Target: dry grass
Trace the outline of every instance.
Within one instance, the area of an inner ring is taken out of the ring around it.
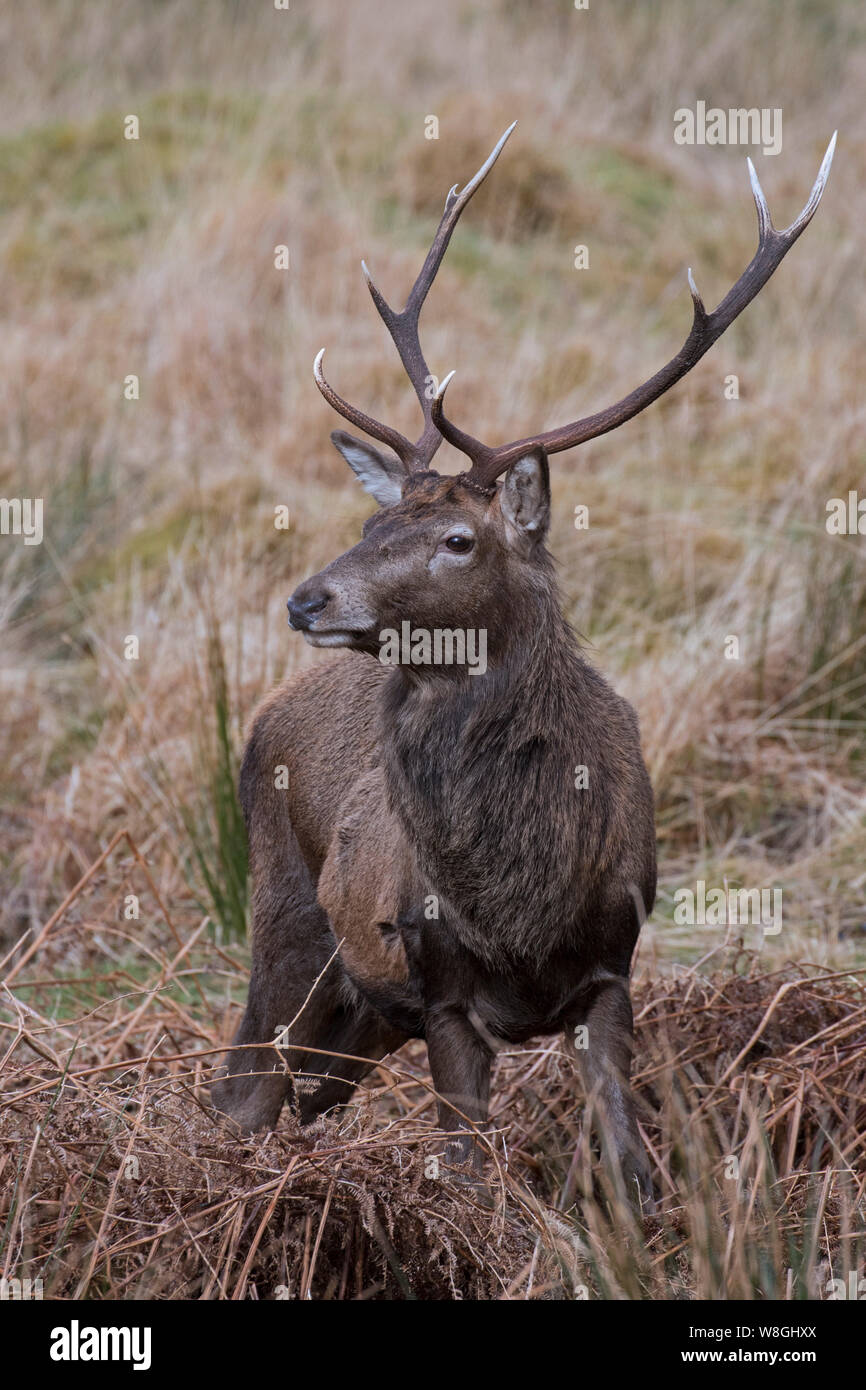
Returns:
[[[675,1063],[659,1093],[658,1173],[673,1164],[667,1221],[623,1270],[604,1262],[604,1204],[583,1204],[564,1237],[552,1224],[572,1132],[554,1048],[500,1064],[501,1126],[511,1154],[498,1227],[474,1216],[477,1263],[461,1238],[448,1255],[445,1188],[431,1187],[433,1266],[405,1275],[421,1296],[527,1294],[568,1284],[551,1253],[576,1240],[575,1280],[599,1291],[781,1289],[789,1233],[804,1253],[800,1287],[854,1248],[845,1173],[863,1167],[853,1129],[862,1033],[835,1047],[832,1032],[792,1056],[784,1032],[814,998],[814,1037],[857,1002],[865,944],[866,571],[862,538],[826,534],[825,502],[863,484],[862,345],[866,321],[861,245],[866,209],[866,29],[858,3],[776,0],[593,6],[442,2],[433,14],[393,0],[369,7],[323,0],[282,11],[236,3],[56,3],[0,12],[0,267],[5,311],[0,356],[0,493],[45,498],[44,545],[1,537],[0,948],[13,964],[57,917],[2,1006],[10,1043],[22,1019],[44,1057],[19,1042],[6,1068],[28,1067],[48,1098],[80,1036],[50,1117],[36,1096],[3,1114],[33,1158],[24,1189],[15,1148],[1,1180],[19,1186],[3,1260],[82,1252],[83,1265],[51,1267],[60,1291],[123,1292],[148,1270],[155,1291],[327,1291],[339,1220],[355,1221],[344,1293],[400,1286],[363,1200],[336,1184],[316,1256],[316,1234],[337,1162],[314,1160],[288,1126],[260,1153],[217,1134],[190,1096],[201,1078],[164,1058],[224,1042],[244,986],[245,860],[231,788],[246,717],[272,682],[313,657],[284,631],[284,596],[355,538],[368,508],[326,439],[333,422],[311,383],[311,360],[324,342],[336,387],[408,431],[414,406],[362,285],[361,255],[393,300],[411,283],[448,186],[466,178],[515,116],[518,132],[457,234],[425,313],[424,342],[434,371],[459,370],[449,395],[453,417],[492,442],[563,422],[628,390],[674,351],[687,327],[686,265],[714,304],[751,256],[755,235],[742,150],[675,147],[672,112],[685,104],[783,107],[784,152],[755,160],[780,223],[799,209],[832,129],[841,137],[825,205],[761,298],[673,396],[621,431],[554,462],[554,536],[565,608],[594,658],[637,707],[658,804],[660,895],[641,948],[642,1068],[661,1066],[664,1041],[650,1002],[670,989]],[[714,985],[676,971],[722,945],[719,932],[673,924],[673,894],[700,878],[715,886],[782,887],[785,923],[779,937],[747,938],[751,982]],[[417,1081],[398,1091],[379,1073],[380,1094],[315,1136],[316,1146],[350,1142],[344,1162],[416,1232],[412,1177],[402,1190],[378,1133],[410,1153],[428,1113]],[[71,1191],[114,1160],[89,1146],[117,1115],[119,1143],[163,1104],[148,1191],[94,1176],[79,1209]],[[760,1070],[775,1077],[761,1190],[746,1211],[714,1176],[717,1156],[745,1143],[757,1160]],[[777,1004],[771,1053],[718,1080],[792,961],[813,963]],[[257,1226],[277,1188],[255,1192],[290,1151],[299,1161],[270,1221],[299,1218],[280,1274],[270,1225],[241,1277]],[[215,1191],[230,1203],[180,1238],[162,1226],[206,1209]],[[695,1104],[699,1161],[670,1146]],[[66,895],[123,829],[124,838],[59,917]],[[680,1060],[681,1028],[711,1049],[703,1060]],[[85,1145],[46,1169],[67,1125]],[[389,1240],[409,1270],[411,1242],[397,1223]],[[197,1145],[198,1178],[168,1146]],[[182,1274],[158,1252],[188,1240]],[[141,118],[140,142],[120,138],[128,112]],[[590,245],[590,271],[572,269],[575,243]],[[273,269],[275,244],[290,245],[291,272]],[[157,1049],[141,1077],[115,1069]],[[590,530],[572,528],[575,504],[590,506]],[[123,400],[127,374],[140,375],[141,400]],[[727,373],[740,375],[740,401],[722,396]],[[290,506],[291,530],[274,530],[276,505]],[[440,116],[439,142],[423,139],[427,114]],[[684,1268],[664,1254],[682,1229]],[[740,637],[740,661],[723,659],[728,634]],[[139,660],[123,659],[126,635],[139,636]],[[141,895],[140,917],[124,918],[126,895]],[[71,1081],[82,1064],[110,1069]]]
[[[3,1277],[41,1279],[47,1296],[66,1298],[471,1298],[814,1298],[857,1267],[866,1246],[863,1158],[866,1136],[866,996],[862,976],[804,967],[763,974],[742,946],[713,975],[692,970],[642,985],[637,992],[636,1081],[661,1204],[659,1213],[638,1222],[605,1163],[595,1162],[570,1060],[557,1042],[504,1054],[497,1064],[487,1162],[489,1182],[482,1191],[439,1165],[431,1090],[418,1044],[378,1067],[351,1106],[302,1130],[291,1116],[263,1139],[244,1139],[207,1105],[207,1079],[225,1037],[225,1011],[201,988],[216,966],[227,979],[242,976],[242,962],[207,943],[201,928],[163,952],[140,951],[140,980],[127,969],[106,972],[100,960],[119,936],[70,917],[95,893],[114,856],[153,891],[133,843],[125,835],[83,879],[43,937],[38,954],[49,977],[22,982],[13,966],[5,994],[10,1021],[3,1025],[0,1161]],[[75,951],[86,958],[67,989],[80,1008],[60,1021],[50,959]],[[178,934],[166,911],[166,937]]]

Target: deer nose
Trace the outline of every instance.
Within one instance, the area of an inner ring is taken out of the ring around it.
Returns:
[[[296,630],[307,630],[315,618],[326,606],[331,596],[329,592],[318,588],[307,590],[307,585],[301,585],[287,601],[287,606],[290,626]]]

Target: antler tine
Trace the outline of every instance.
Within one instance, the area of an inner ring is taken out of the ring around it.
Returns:
[[[443,404],[445,391],[456,372],[452,371],[440,384],[432,402],[431,415],[432,422],[446,440],[472,460],[472,466],[469,476],[475,481],[486,485],[488,476],[491,485],[501,470],[490,473],[497,456],[497,450],[484,444],[456,426],[444,416]]]
[[[446,199],[445,208],[430,249],[401,314],[393,314],[368,278],[369,285],[380,312],[383,306],[395,320],[417,321],[426,296],[432,284],[461,213],[494,166],[502,150],[517,124],[516,120],[505,131],[483,165],[459,193],[456,183],[450,190]]]
[[[397,431],[375,420],[362,411],[347,402],[335,392],[325,378],[322,369],[322,363],[326,349],[322,348],[317,354],[314,364],[314,377],[319,390],[331,406],[346,419],[370,436],[391,447],[409,471],[415,455],[415,449],[410,440]]]
[[[712,313],[707,312],[689,269],[688,282],[693,304],[693,321],[688,337],[677,355],[648,380],[612,406],[563,427],[493,449],[463,432],[443,416],[441,395],[434,404],[433,420],[444,437],[473,460],[468,478],[487,487],[515,460],[534,447],[543,447],[549,454],[569,449],[612,430],[637,415],[687,374],[766,284],[792,245],[811,221],[823,195],[835,151],[837,133],[833,134],[808,200],[799,216],[782,232],[773,227],[768,206],[750,158],[747,162],[758,218],[759,244],[752,261]]]
[[[492,168],[516,125],[515,121],[503,134],[486,161],[461,191],[454,185],[447,195],[444,211],[430,248],[402,311],[394,311],[375,286],[366,263],[362,260],[362,269],[373,301],[393,341],[422,408],[425,423],[422,433],[414,444],[396,431],[374,420],[342,399],[325,380],[321,370],[321,352],[316,360],[315,376],[319,389],[335,410],[368,434],[393,448],[408,470],[427,468],[441,442],[442,434],[432,419],[432,402],[428,394],[428,385],[431,375],[421,348],[419,334],[419,315],[462,211]]]

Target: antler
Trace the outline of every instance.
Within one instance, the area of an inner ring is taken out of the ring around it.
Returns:
[[[403,310],[398,313],[389,306],[372,281],[367,265],[362,260],[362,268],[374,303],[396,347],[407,374],[414,388],[424,415],[424,429],[415,444],[397,431],[375,420],[341,398],[325,380],[322,370],[323,348],[317,355],[314,368],[316,382],[322,394],[336,411],[370,436],[390,446],[409,471],[427,468],[442,440],[442,433],[432,417],[433,402],[428,393],[431,376],[420,345],[419,334],[419,316],[461,213],[494,165],[515,126],[515,121],[503,134],[485,163],[459,194],[455,183],[447,197],[444,211],[429,251]]]
[[[766,201],[751,159],[747,160],[758,218],[759,244],[752,261],[713,313],[707,313],[689,268],[688,281],[693,303],[693,324],[683,347],[660,371],[612,406],[557,429],[492,449],[461,430],[445,418],[442,406],[444,391],[450,377],[443,382],[434,401],[430,419],[448,441],[473,460],[467,479],[488,488],[511,463],[533,448],[542,446],[548,454],[568,449],[615,429],[639,413],[685,376],[760,291],[814,215],[823,194],[835,150],[836,136],[834,132],[807,203],[798,217],[784,232],[774,229]]]

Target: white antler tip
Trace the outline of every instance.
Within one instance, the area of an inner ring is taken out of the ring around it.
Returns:
[[[454,185],[446,200],[446,210],[453,206],[452,199],[464,204],[484,180],[498,158],[504,146],[517,124],[516,119],[506,130],[500,138],[485,162],[472,179],[464,187],[458,197],[457,192],[458,185]]]
[[[322,375],[322,370],[321,366],[325,353],[326,348],[322,347],[316,356],[314,363],[314,374],[317,380],[321,379]]]
[[[367,283],[370,284],[371,282],[371,275],[368,267],[365,260],[363,258],[361,261],[362,272],[364,276]]]
[[[837,142],[838,130],[834,131],[824,156],[819,174],[819,182],[825,182],[831,166],[833,159]]]
[[[454,368],[439,384],[436,393],[436,399],[441,399],[444,395],[446,388],[457,371]]]
[[[773,225],[767,202],[751,158],[747,156],[747,164],[752,192],[758,216],[759,234],[759,239],[762,243],[773,230]]]
[[[806,204],[800,215],[786,231],[799,233],[807,226],[814,214],[823,196],[834,155],[838,131],[834,131],[824,156],[816,179]]]
[[[691,268],[689,267],[687,271],[687,277],[689,289],[692,297],[695,313],[699,317],[706,315],[705,307],[701,296],[697,288]]]

